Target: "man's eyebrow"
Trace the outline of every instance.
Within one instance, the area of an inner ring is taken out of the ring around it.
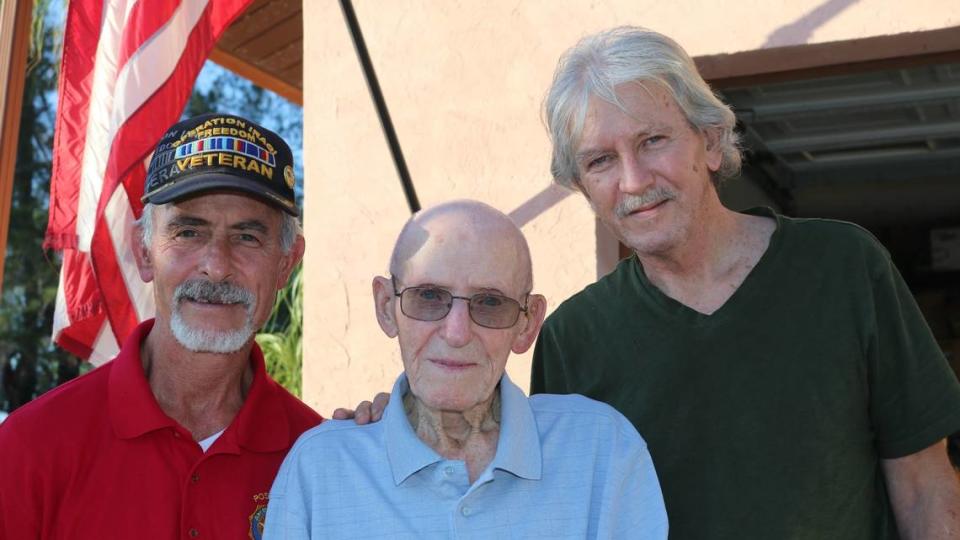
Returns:
[[[231,229],[236,230],[252,230],[257,232],[266,233],[269,231],[269,227],[261,221],[256,219],[238,222],[230,226]]]
[[[507,294],[501,290],[495,287],[480,287],[476,289],[478,291],[474,294],[493,294],[507,297]]]
[[[193,217],[184,215],[180,215],[170,220],[167,224],[166,229],[171,230],[179,227],[188,226],[209,226],[210,222],[201,218]]]
[[[582,164],[602,155],[607,151],[599,149],[587,149],[582,151],[575,154],[574,159],[576,164]]]

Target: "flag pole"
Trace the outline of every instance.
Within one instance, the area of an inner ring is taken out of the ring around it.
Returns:
[[[410,212],[414,213],[420,210],[420,204],[413,184],[382,92],[363,37],[351,0],[341,0],[340,4],[350,32],[354,46],[361,64],[370,93],[373,100],[403,189]]]

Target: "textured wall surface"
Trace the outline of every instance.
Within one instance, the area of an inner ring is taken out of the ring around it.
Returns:
[[[521,223],[532,249],[536,288],[553,307],[592,281],[615,261],[616,243],[603,231],[598,231],[590,209],[581,196],[549,187],[549,144],[540,117],[540,105],[559,55],[581,36],[613,25],[640,24],[669,34],[702,60],[714,77],[932,52],[953,46],[942,29],[960,26],[960,2],[924,0],[910,2],[841,0],[781,2],[655,1],[403,1],[355,0],[356,10],[422,205],[426,206],[454,198],[477,198],[511,214]],[[370,280],[385,272],[391,246],[409,212],[337,1],[304,2],[305,228],[307,239],[305,268],[304,399],[325,416],[338,406],[350,406],[388,388],[401,369],[397,344],[383,335],[374,318]],[[507,369],[521,388],[528,385],[529,354],[512,357]],[[828,44],[826,55],[778,55],[778,51]]]

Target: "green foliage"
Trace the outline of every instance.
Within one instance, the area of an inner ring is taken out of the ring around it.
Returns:
[[[303,308],[302,267],[298,265],[286,287],[278,293],[272,313],[261,333],[257,334],[256,339],[264,354],[267,370],[271,377],[293,394],[300,398],[302,387],[302,342]]]
[[[55,262],[48,260],[41,246],[46,227],[49,186],[52,163],[53,128],[55,117],[57,73],[61,32],[48,0],[36,3],[30,53],[24,90],[11,205],[10,227],[5,258],[3,291],[0,303],[0,410],[13,410],[53,387],[75,376],[79,370],[79,361],[54,346],[50,338],[58,279],[58,273]]]

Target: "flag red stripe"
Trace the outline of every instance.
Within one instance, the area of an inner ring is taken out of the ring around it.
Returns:
[[[72,248],[78,245],[75,226],[83,156],[86,143],[86,129],[90,106],[89,99],[97,47],[100,35],[103,9],[101,2],[73,2],[68,11],[64,36],[55,130],[50,202],[47,232],[44,241],[44,248],[63,249]]]
[[[108,318],[115,335],[121,343],[124,337],[130,334],[139,322],[136,311],[130,298],[116,255],[116,250],[108,228],[108,221],[101,219],[97,221],[91,246],[91,259]]]
[[[141,320],[130,296],[130,290],[119,264],[119,251],[121,247],[116,245],[108,228],[109,220],[102,219],[97,222],[91,247],[91,259],[94,264],[96,278],[103,296],[105,310],[115,336],[127,336]],[[142,163],[134,167],[124,180],[125,195],[129,198],[129,193],[139,185],[139,192],[142,193],[146,172]],[[139,204],[129,204],[131,208],[140,208]],[[135,200],[139,202],[139,194],[137,199],[129,199],[131,203]],[[126,208],[126,204],[120,206]]]

